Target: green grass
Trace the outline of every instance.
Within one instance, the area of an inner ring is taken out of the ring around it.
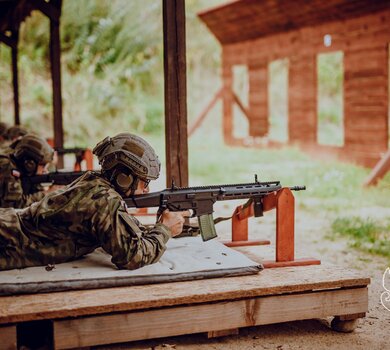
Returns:
[[[348,238],[351,246],[370,253],[381,255],[388,258],[390,262],[390,221],[388,217],[387,223],[377,222],[370,218],[365,219],[360,217],[345,217],[343,218],[337,218],[332,224],[332,230],[333,234],[343,236]]]

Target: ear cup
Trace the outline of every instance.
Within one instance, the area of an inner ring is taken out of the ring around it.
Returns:
[[[34,160],[28,159],[24,161],[23,164],[25,171],[29,174],[34,174],[36,172],[37,168],[37,164]]]
[[[130,174],[128,175],[124,173],[121,172],[116,175],[116,182],[118,187],[124,191],[128,190],[132,184],[134,179],[133,180],[133,176]]]

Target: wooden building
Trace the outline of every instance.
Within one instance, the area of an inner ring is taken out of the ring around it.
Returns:
[[[390,31],[390,0],[331,0],[327,1],[315,0],[280,1],[266,0],[238,0],[202,12],[198,15],[222,45],[223,117],[224,140],[229,144],[240,144],[233,136],[233,105],[237,100],[233,92],[233,66],[238,65],[247,65],[249,80],[249,95],[247,113],[250,137],[263,137],[269,133],[268,79],[268,66],[271,61],[284,58],[289,60],[288,103],[288,137],[290,143],[298,144],[311,151],[329,153],[338,157],[365,166],[371,167],[377,163],[383,153],[388,149],[389,137],[389,53]],[[318,118],[317,113],[317,54],[343,51],[344,84],[343,88],[344,106],[344,144],[340,147],[319,145],[317,141]]]

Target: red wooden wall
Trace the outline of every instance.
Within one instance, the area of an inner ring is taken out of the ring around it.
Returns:
[[[264,136],[268,131],[269,125],[267,92],[268,74],[267,66],[270,61],[287,57],[289,61],[289,115],[288,126],[290,142],[308,146],[321,151],[331,151],[341,158],[353,161],[364,166],[373,166],[388,148],[389,126],[388,108],[389,100],[389,71],[390,9],[384,11],[356,18],[332,22],[238,43],[223,45],[223,68],[222,72],[224,85],[224,133],[226,142],[232,143],[233,120],[232,71],[232,65],[247,65],[249,74],[249,120],[251,136]],[[344,146],[340,148],[317,145],[317,55],[322,52],[344,51]],[[323,39],[326,34],[332,35],[332,43],[330,47],[324,46]]]

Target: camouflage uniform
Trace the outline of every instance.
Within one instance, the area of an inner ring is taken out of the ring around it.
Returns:
[[[1,135],[5,138],[0,143],[0,155],[5,154],[10,154],[14,152],[14,148],[12,146],[15,140],[27,134],[28,133],[26,129],[25,129],[19,125],[15,125],[10,127]],[[0,129],[1,131],[1,126]]]
[[[11,147],[12,142],[8,140],[5,140],[0,143],[0,155],[8,155],[14,152],[14,149],[12,148]]]
[[[121,196],[114,189],[111,183],[104,179],[100,174],[93,172],[88,172],[67,187],[48,194],[40,201],[18,212],[13,209],[0,209],[0,270],[3,270],[71,261],[91,252],[97,247],[101,247],[112,256],[112,261],[118,268],[129,269],[135,269],[158,261],[165,250],[165,244],[170,237],[170,230],[164,224],[159,224],[147,229],[138,222],[135,218],[128,214]]]
[[[24,208],[36,201],[38,201],[44,197],[45,193],[43,187],[39,185],[34,186],[29,193],[24,193],[20,177],[20,173],[14,160],[8,155],[0,155],[0,208],[8,208],[12,207],[17,208]]]
[[[8,143],[9,144],[7,139],[6,138],[6,134],[9,127],[7,123],[3,122],[0,122],[0,148],[7,147]]]

